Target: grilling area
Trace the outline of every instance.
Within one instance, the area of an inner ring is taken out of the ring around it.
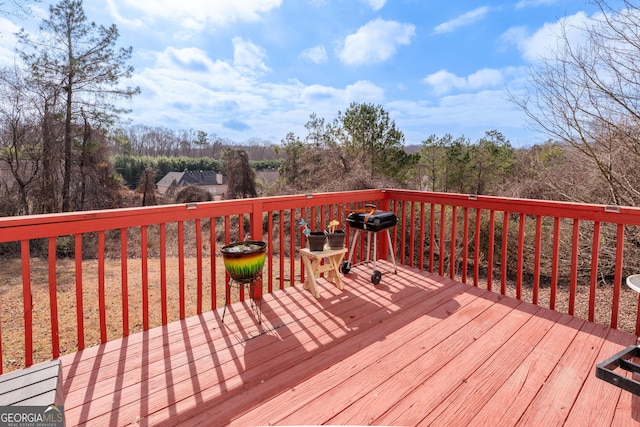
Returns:
[[[95,311],[90,297],[79,298],[85,304],[72,306],[80,322],[88,324],[95,313],[98,329],[50,322],[50,355],[34,351],[34,330],[24,326],[24,364],[30,368],[52,359],[61,361],[66,425],[497,425],[640,425],[640,402],[635,394],[597,376],[598,365],[638,343],[638,294],[623,284],[632,269],[625,257],[625,230],[640,226],[640,209],[597,206],[393,190],[369,190],[361,192],[320,194],[30,218],[0,222],[0,241],[19,241],[22,248],[24,296],[52,314],[62,304],[61,279],[53,275],[40,294],[29,273],[37,262],[29,256],[29,239],[98,233],[114,229],[121,237],[116,248],[122,253],[139,243],[130,230],[144,228],[142,246],[151,248],[156,225],[159,241],[182,248],[174,259],[168,250],[159,256],[160,274],[150,268],[139,277],[130,271],[139,260],[108,256],[110,248],[103,248],[97,266],[117,262],[121,277],[103,276],[98,283],[73,283],[72,295],[86,295],[96,286]],[[305,288],[310,270],[303,265],[304,236],[298,224],[302,218],[314,230],[321,230],[334,219],[346,226],[346,250],[326,249],[340,254],[339,287],[334,276],[336,264],[313,274],[317,293]],[[221,248],[247,236],[268,243],[259,286],[235,286],[222,265]],[[598,283],[598,254],[610,249],[594,243],[610,228],[619,238],[612,249],[618,263],[609,284]],[[375,205],[378,217],[397,217],[367,230],[347,221],[350,211],[372,210]],[[566,284],[557,269],[566,260],[574,271]],[[577,236],[582,225],[588,223],[593,235],[562,242],[565,236]],[[539,260],[547,249],[556,260],[548,272]],[[586,283],[579,283],[578,264],[592,272]],[[40,321],[25,302],[26,325]],[[538,261],[532,278],[524,279],[525,264]],[[221,243],[206,225],[214,222],[224,237]],[[616,375],[634,381],[633,372],[615,368]],[[65,354],[69,334],[79,348]],[[110,282],[120,290],[119,298],[108,297]],[[511,272],[510,249],[519,255]],[[54,257],[45,261],[50,268],[62,262]],[[191,223],[196,234],[192,241],[186,235]],[[3,317],[0,327],[5,338],[8,325]],[[154,312],[163,313],[159,324],[153,323]],[[146,252],[142,258],[152,263],[156,256]],[[11,349],[2,340],[5,361]],[[141,292],[141,306],[130,302]],[[531,258],[525,257],[525,248],[533,248]],[[540,277],[556,277],[547,285]],[[175,241],[170,226],[177,222]],[[481,252],[483,245],[495,250]]]

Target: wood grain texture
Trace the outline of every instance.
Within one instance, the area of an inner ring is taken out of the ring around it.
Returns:
[[[224,324],[220,323],[221,310],[205,313],[62,357],[65,395],[65,414],[68,425],[259,425],[324,424],[381,425],[636,425],[631,415],[633,398],[627,393],[594,377],[595,364],[636,341],[634,336],[418,270],[399,265],[397,275],[389,274],[379,286],[372,286],[368,267],[355,268],[343,278],[344,291],[319,277],[320,299],[298,286],[263,296],[262,325],[258,323],[248,301],[229,307]]]

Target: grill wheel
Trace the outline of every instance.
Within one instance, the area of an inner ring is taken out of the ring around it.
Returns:
[[[374,285],[378,285],[379,284],[381,280],[382,274],[380,271],[376,270],[374,270],[371,276],[371,281]]]
[[[351,269],[352,265],[352,263],[347,261],[342,261],[342,262],[340,266],[340,271],[345,275],[349,273]]]

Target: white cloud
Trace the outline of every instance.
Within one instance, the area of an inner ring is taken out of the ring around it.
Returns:
[[[359,81],[351,85],[347,86],[345,90],[346,98],[348,102],[354,101],[361,102],[381,102],[384,98],[384,90],[373,83],[369,81]]]
[[[466,79],[458,76],[445,70],[441,70],[426,77],[425,77],[423,81],[431,86],[437,95],[444,94],[450,92],[454,88],[463,88],[466,84]]]
[[[577,45],[581,44],[585,38],[585,34],[579,29],[588,26],[592,19],[583,12],[579,12],[570,16],[564,17],[557,21],[552,23],[546,23],[540,28],[530,35],[524,27],[513,27],[506,31],[501,37],[502,41],[507,41],[516,45],[524,59],[533,62],[540,60],[540,58],[547,56],[557,48],[559,38],[562,34],[563,28],[572,44]]]
[[[442,136],[446,133],[451,133],[455,138],[463,136],[475,141],[483,137],[485,132],[494,129],[501,131],[511,142],[514,146],[529,145],[538,141],[529,140],[525,121],[519,108],[505,98],[503,90],[486,90],[475,93],[468,93],[441,97],[432,102],[426,101],[396,101],[385,104],[385,108],[394,119],[399,128],[404,132],[407,144],[418,144],[431,134]],[[452,129],[462,129],[464,133],[454,133]]]
[[[342,89],[315,84],[305,87],[300,91],[300,98],[309,105],[316,106],[323,103],[332,108],[336,105],[347,105],[351,102],[355,101],[360,102],[381,102],[384,98],[384,90],[369,81],[358,81],[353,84],[349,85]]]
[[[324,100],[329,100],[333,101],[342,97],[340,95],[340,90],[332,87],[315,84],[306,87],[302,90],[300,95],[303,100],[309,102],[316,102]]]
[[[266,57],[266,53],[263,48],[248,41],[246,41],[239,37],[235,37],[231,40],[234,46],[234,65],[238,67],[245,67],[257,71],[267,71],[270,69],[264,64],[264,60]]]
[[[304,50],[299,56],[314,63],[319,64],[326,62],[328,59],[326,51],[324,45],[320,45]]]
[[[364,1],[375,11],[379,10],[383,8],[386,2],[386,0],[362,0]]]
[[[555,4],[559,2],[559,0],[520,0],[516,5],[516,9],[520,9],[528,7],[535,7],[547,5],[551,5]]]
[[[530,35],[527,27],[523,26],[516,26],[508,29],[500,36],[500,40],[502,45],[502,49],[513,45],[519,49],[526,41],[526,40]]]
[[[448,33],[456,30],[461,27],[466,26],[483,19],[486,17],[489,11],[489,7],[485,6],[482,6],[465,13],[451,20],[438,25],[433,29],[436,34]]]
[[[424,82],[431,86],[436,95],[443,95],[448,93],[455,89],[462,90],[475,90],[502,85],[504,81],[502,72],[498,70],[484,68],[466,77],[460,77],[445,70],[441,70],[428,76],[423,79]]]
[[[261,14],[281,6],[283,0],[217,0],[213,1],[201,0],[122,0],[130,7],[140,10],[146,15],[145,19],[173,20],[179,22],[184,27],[198,31],[204,29],[208,23],[221,24],[230,24],[242,21],[254,21],[260,19]]]
[[[197,48],[190,48],[178,49],[169,46],[164,51],[155,53],[155,63],[139,72],[140,78],[144,80],[145,86],[152,89],[158,86],[159,93],[172,91],[177,85],[192,84],[214,90],[226,91],[240,86],[249,87],[254,80],[254,75],[247,69],[220,60],[214,61],[210,59],[205,51]],[[155,79],[159,82],[156,86]]]
[[[198,48],[189,48],[177,49],[169,46],[165,51],[158,55],[158,61],[159,65],[166,67],[176,66],[183,69],[207,71],[211,64],[206,52]]]
[[[139,19],[131,20],[126,18],[121,15],[116,4],[115,0],[107,0],[107,6],[111,15],[116,21],[119,25],[128,26],[136,28],[140,28],[144,26],[144,23]]]
[[[382,62],[394,55],[399,45],[408,45],[415,34],[415,26],[411,24],[404,24],[394,21],[386,21],[379,18],[370,22],[359,28],[355,34],[348,35],[345,39],[343,49],[339,52],[339,56],[345,65],[358,65]]]
[[[502,74],[499,70],[493,69],[484,68],[468,76],[467,79],[468,87],[471,89],[476,89],[488,87],[496,87],[502,85],[504,81]]]
[[[0,66],[7,65],[13,65],[15,60],[15,55],[14,51],[17,40],[14,34],[20,31],[20,27],[12,22],[5,18],[0,18]]]
[[[263,70],[264,65],[260,48],[238,37],[233,40],[236,53],[233,61],[213,60],[203,49],[170,47],[155,54],[153,63],[136,74],[128,84],[140,86],[142,94],[132,99],[129,106],[132,110],[130,117],[134,122],[150,125],[181,129],[188,128],[205,130],[209,133],[239,140],[253,134],[278,142],[289,132],[305,135],[304,125],[313,111],[321,117],[329,117],[347,108],[351,101],[381,103],[384,99],[384,90],[369,81],[357,81],[341,88],[316,84],[307,86],[295,79],[280,83],[267,82],[257,70]]]

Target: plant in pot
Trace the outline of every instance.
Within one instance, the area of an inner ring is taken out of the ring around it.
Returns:
[[[326,232],[328,244],[330,249],[342,249],[344,246],[346,235],[345,231],[337,228],[340,224],[338,220],[332,220],[329,224]]]
[[[223,257],[224,266],[231,279],[226,285],[226,297],[228,300],[232,281],[233,281],[237,287],[248,286],[249,290],[249,295],[257,310],[258,323],[261,323],[262,280],[262,271],[266,257],[266,243],[262,241],[247,240],[228,244],[221,248],[221,252]],[[222,318],[223,323],[227,308],[225,303]]]
[[[303,219],[299,223],[300,226],[303,227],[303,233],[306,237],[309,250],[314,251],[324,251],[324,246],[327,240],[327,237],[324,231],[319,232],[315,232],[311,231],[308,227],[308,223]]]
[[[222,247],[221,251],[225,268],[231,278],[239,282],[250,282],[261,276],[266,256],[266,243],[262,241],[245,240],[244,241],[228,244]]]

